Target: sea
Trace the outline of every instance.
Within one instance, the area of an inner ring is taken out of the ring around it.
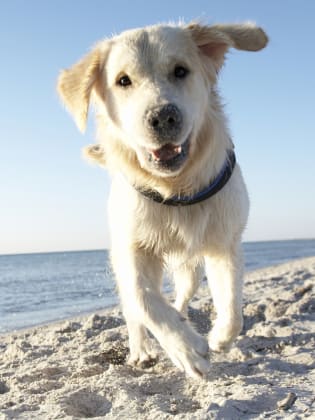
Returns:
[[[52,322],[90,313],[116,305],[118,300],[113,274],[110,267],[108,251],[103,250],[89,251],[61,252],[30,254],[0,255],[0,334],[14,331],[33,326]],[[273,241],[243,243],[247,271],[274,265],[309,256],[315,256],[315,239],[305,240]],[[165,287],[166,291],[170,291],[172,287],[170,283],[166,282]]]

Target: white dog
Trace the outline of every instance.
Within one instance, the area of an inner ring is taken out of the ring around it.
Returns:
[[[198,377],[206,373],[209,367],[207,342],[194,331],[186,319],[187,304],[197,288],[205,268],[216,312],[216,320],[209,337],[209,346],[213,351],[227,350],[242,328],[242,287],[243,265],[241,246],[241,236],[248,217],[248,197],[239,166],[235,162],[233,147],[216,88],[218,73],[223,64],[226,52],[231,47],[242,50],[256,51],[266,47],[267,37],[263,30],[253,24],[204,26],[193,23],[186,26],[160,25],[128,31],[99,43],[81,61],[59,75],[58,91],[82,132],[85,127],[89,104],[93,100],[96,112],[99,144],[86,149],[86,153],[93,159],[106,166],[113,174],[113,182],[109,201],[112,263],[117,280],[124,314],[129,332],[130,354],[129,362],[137,364],[149,361],[153,357],[147,334],[148,329],[154,335],[175,365],[192,377]],[[172,307],[161,293],[162,275],[166,264],[173,269],[176,294],[176,303]]]

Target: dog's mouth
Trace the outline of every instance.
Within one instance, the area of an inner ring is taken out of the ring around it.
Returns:
[[[185,161],[188,156],[190,140],[189,136],[186,141],[180,145],[168,143],[160,148],[156,149],[147,149],[147,156],[148,162],[156,167],[166,170],[170,171],[174,171],[180,168]]]

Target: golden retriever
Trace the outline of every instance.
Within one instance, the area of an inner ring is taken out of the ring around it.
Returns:
[[[233,151],[233,146],[217,90],[217,77],[229,48],[233,47],[240,50],[257,51],[265,47],[268,40],[265,32],[254,24],[221,24],[210,26],[193,23],[186,25],[160,25],[127,31],[115,37],[101,41],[80,61],[72,67],[61,72],[58,82],[58,91],[67,108],[73,116],[80,130],[84,131],[90,102],[94,103],[96,115],[98,144],[87,148],[85,152],[92,159],[107,167],[114,176],[109,201],[109,214],[111,234],[111,255],[129,335],[130,353],[129,363],[144,364],[154,357],[147,331],[153,334],[176,366],[190,376],[199,378],[209,370],[208,350],[218,351],[227,350],[242,328],[242,289],[243,263],[241,247],[241,236],[247,221],[249,204],[246,188]],[[186,318],[188,304],[206,270],[216,314],[216,321],[207,341],[193,330]],[[161,294],[163,270],[167,266],[173,271],[176,299],[173,307]]]

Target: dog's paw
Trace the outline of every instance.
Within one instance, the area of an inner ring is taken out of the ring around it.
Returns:
[[[156,353],[151,349],[149,345],[146,345],[142,347],[132,351],[128,359],[127,363],[132,366],[137,366],[143,368],[147,368],[152,366],[156,364],[158,360],[158,357]]]
[[[135,357],[133,356],[128,358],[127,364],[128,364],[135,367],[139,367],[143,369],[145,369],[154,366],[158,361],[158,356],[155,354],[145,354],[147,355],[142,355],[139,357]]]
[[[197,379],[203,378],[208,372],[210,368],[210,364],[208,359],[204,356],[197,353],[194,349],[190,349],[190,351],[183,351],[181,350],[173,352],[169,355],[174,364],[182,371],[188,376]]]
[[[210,369],[210,364],[208,358],[209,347],[205,339],[194,332],[189,338],[187,336],[183,337],[183,336],[180,337],[176,335],[171,337],[167,337],[165,341],[161,343],[171,360],[180,370],[185,372],[189,376],[196,379],[202,378]]]
[[[230,349],[235,339],[239,334],[242,328],[242,319],[241,321],[225,324],[227,323],[223,323],[216,321],[216,322],[209,336],[209,346],[212,351],[219,352],[228,352]]]

